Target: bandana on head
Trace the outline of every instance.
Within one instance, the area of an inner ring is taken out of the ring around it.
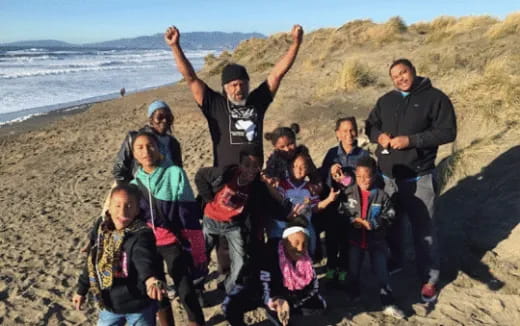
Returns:
[[[149,105],[148,110],[148,118],[152,117],[153,114],[156,110],[161,109],[166,109],[171,112],[171,110],[167,103],[161,100],[156,100]]]

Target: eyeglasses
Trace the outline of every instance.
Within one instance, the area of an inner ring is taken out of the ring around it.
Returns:
[[[173,122],[174,118],[172,115],[164,115],[160,114],[156,116],[155,115],[154,120],[159,121],[165,120],[171,122]]]

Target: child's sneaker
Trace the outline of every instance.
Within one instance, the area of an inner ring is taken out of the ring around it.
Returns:
[[[336,275],[336,270],[334,269],[328,269],[325,276],[325,279],[331,281],[335,279]]]
[[[358,294],[348,293],[347,296],[347,300],[346,300],[348,305],[354,305],[358,304],[361,300],[361,296]]]
[[[395,305],[387,305],[383,310],[383,314],[389,316],[393,317],[397,319],[404,319],[405,317],[405,316],[404,312]]]
[[[345,271],[339,271],[338,274],[338,281],[341,283],[346,283],[347,277],[347,272]]]
[[[398,263],[394,260],[390,259],[388,262],[388,272],[390,276],[401,272],[403,269],[403,265],[399,263]]]
[[[178,298],[178,294],[174,285],[168,285],[166,288],[167,292],[167,295],[170,300],[174,300],[177,296]]]
[[[346,300],[347,304],[351,305],[355,305],[361,301],[361,294],[359,290],[360,289],[347,288],[347,293]]]
[[[437,293],[436,290],[435,285],[434,285],[430,283],[425,283],[427,284],[424,284],[421,290],[421,298],[424,303],[430,303],[435,301],[437,297]]]

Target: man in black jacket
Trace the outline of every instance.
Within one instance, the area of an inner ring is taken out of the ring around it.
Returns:
[[[421,294],[424,301],[434,301],[437,295],[435,286],[438,281],[440,267],[434,210],[434,204],[436,197],[435,162],[438,146],[454,141],[456,134],[456,119],[452,103],[444,93],[433,87],[429,79],[417,76],[415,68],[408,59],[399,59],[392,63],[389,70],[390,76],[396,89],[379,98],[366,123],[366,131],[371,141],[378,144],[376,152],[379,166],[385,182],[385,190],[396,202],[399,213],[405,213],[409,218],[414,236],[416,259],[423,283]],[[402,244],[402,218],[398,218],[396,222],[389,232],[388,239],[395,271],[399,270],[403,263]]]

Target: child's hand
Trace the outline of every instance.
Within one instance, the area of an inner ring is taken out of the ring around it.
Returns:
[[[336,163],[332,165],[330,169],[330,173],[334,181],[338,182],[339,183],[341,179],[344,175],[343,176],[342,166],[338,163]]]
[[[88,235],[85,240],[85,244],[80,248],[80,253],[87,254],[88,254],[92,246],[91,243],[90,238]]]
[[[76,293],[73,297],[72,300],[74,306],[76,310],[81,310],[83,309],[82,306],[84,304],[85,300],[85,296],[80,295]]]
[[[149,277],[145,282],[146,287],[147,291],[147,294],[151,299],[161,301],[163,297],[163,296],[167,294],[166,287],[163,281],[159,280],[158,279],[154,277]]]
[[[277,188],[279,185],[279,179],[275,177],[268,177],[263,171],[260,176],[261,176],[261,180],[266,184],[272,187]]]
[[[333,190],[335,189],[331,188],[328,196],[327,199],[330,203],[334,202],[338,197],[340,193],[340,190],[335,191]]]
[[[362,227],[369,231],[371,230],[371,228],[370,223],[366,220],[359,217],[356,217],[354,221],[355,226]]]
[[[308,205],[300,203],[298,204],[293,205],[292,210],[288,217],[289,220],[292,220],[295,216],[302,215],[303,215],[308,208]]]
[[[284,326],[288,325],[288,324],[290,317],[290,307],[288,303],[285,299],[279,298],[275,298],[277,299],[273,299],[269,300],[268,304],[268,308],[273,311],[277,311],[277,316],[281,324]]]

